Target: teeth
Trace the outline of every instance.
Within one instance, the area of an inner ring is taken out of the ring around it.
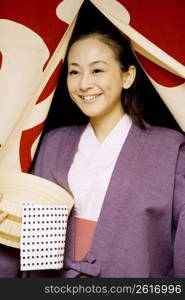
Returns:
[[[80,97],[84,100],[92,100],[96,98],[98,96],[96,95],[91,95],[87,96],[82,96]]]

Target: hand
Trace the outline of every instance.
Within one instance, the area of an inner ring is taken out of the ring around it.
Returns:
[[[3,211],[1,211],[0,214],[0,223],[2,223],[2,222],[8,215],[8,213]],[[0,192],[0,202],[2,200],[3,196],[2,192],[1,194]]]
[[[8,215],[9,214],[5,212],[1,212],[0,215],[0,223],[2,223],[2,222]]]

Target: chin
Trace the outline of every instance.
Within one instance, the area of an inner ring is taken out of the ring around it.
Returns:
[[[90,118],[94,118],[102,116],[101,115],[101,113],[93,112],[82,111],[84,114]]]

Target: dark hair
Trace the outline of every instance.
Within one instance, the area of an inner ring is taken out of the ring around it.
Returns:
[[[173,116],[168,109],[146,75],[139,63],[132,48],[132,46],[127,36],[120,32],[89,0],[85,0],[80,8],[74,29],[68,45],[68,50],[75,41],[86,37],[91,34],[99,34],[114,51],[117,60],[121,63],[122,67],[127,69],[130,65],[135,65],[137,72],[135,81],[128,90],[123,90],[122,101],[124,110],[140,128],[144,128],[144,121],[152,125],[172,128],[182,132],[179,126]],[[43,135],[48,131],[54,128],[79,124],[88,124],[89,119],[70,98],[67,88],[67,64],[65,58],[63,65],[56,89],[43,131]]]
[[[126,113],[130,116],[134,124],[138,126],[143,129],[146,129],[141,115],[142,110],[142,106],[140,102],[139,91],[139,86],[140,70],[141,68],[139,64],[132,48],[131,42],[127,36],[120,32],[116,28],[110,27],[112,28],[99,29],[95,29],[95,30],[83,33],[74,34],[71,38],[69,42],[65,60],[66,62],[68,55],[69,51],[73,44],[78,41],[85,39],[89,37],[93,37],[98,39],[107,45],[111,48],[114,54],[116,59],[119,63],[122,70],[127,72],[129,68],[133,64],[136,68],[136,77],[133,83],[130,88],[122,90],[121,100],[124,111]]]

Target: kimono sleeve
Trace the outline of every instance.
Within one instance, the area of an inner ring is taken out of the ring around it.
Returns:
[[[2,244],[0,244],[0,278],[11,278],[20,277],[20,253],[19,249],[9,247]]]
[[[53,171],[51,167],[51,160],[53,159],[57,159],[53,156],[56,154],[56,132],[57,131],[53,130],[52,131],[46,134],[43,139],[39,147],[39,149],[36,155],[36,158],[31,169],[31,174],[39,176],[54,182],[55,184],[56,182],[55,178],[53,175]]]
[[[177,163],[176,172],[175,184],[174,193],[174,201],[175,221],[176,231],[175,235],[174,244],[173,267],[173,276],[177,278],[178,277],[184,277],[185,279],[185,143],[183,143],[180,149]]]
[[[0,247],[0,278],[6,278],[24,277],[23,273],[20,270],[20,250],[18,249],[7,246],[1,244]],[[54,181],[50,167],[50,162],[51,158],[52,148],[51,146],[53,142],[54,133],[52,132],[45,136],[41,144],[34,167],[31,172],[31,173],[41,177],[45,177],[46,178]]]

